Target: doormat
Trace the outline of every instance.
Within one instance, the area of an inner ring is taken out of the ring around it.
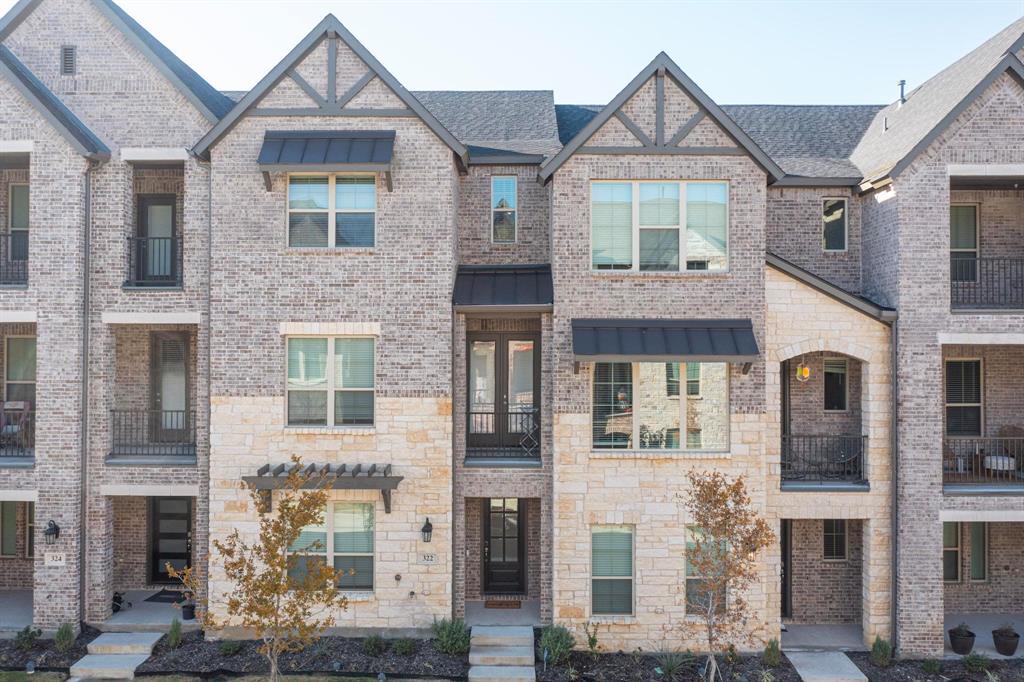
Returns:
[[[505,599],[486,599],[484,605],[486,609],[521,609],[521,601]]]
[[[184,599],[181,591],[170,590],[166,589],[161,589],[160,591],[148,597],[144,600],[145,602],[166,603],[179,603],[185,600]]]

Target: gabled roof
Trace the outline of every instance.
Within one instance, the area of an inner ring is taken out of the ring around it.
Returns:
[[[563,164],[633,96],[649,80],[663,70],[666,76],[671,77],[684,92],[694,100],[704,114],[716,123],[765,170],[772,180],[783,177],[784,172],[718,105],[699,88],[665,52],[661,52],[617,95],[566,144],[561,151],[540,167],[540,180],[547,180]]]
[[[0,74],[8,79],[31,104],[34,108],[38,110],[71,145],[77,152],[89,158],[103,160],[110,158],[110,151],[102,141],[80,120],[5,46],[0,43]]]
[[[1024,18],[1018,20],[957,61],[910,92],[903,103],[895,102],[880,110],[851,157],[867,181],[899,174],[968,106],[997,78],[1008,70],[1016,74],[1021,72],[1021,63],[1013,54],[1021,48],[1024,37]]]
[[[122,9],[111,0],[91,0],[96,9],[112,24],[122,32],[132,45],[148,58],[153,65],[212,123],[217,121],[231,109],[233,102],[214,88]],[[0,21],[0,40],[5,39],[35,8],[42,0],[20,0]]]
[[[337,36],[366,64],[371,73],[381,80],[436,135],[465,163],[468,159],[468,150],[421,102],[402,86],[399,82],[332,14],[328,15],[304,38],[251,90],[236,103],[228,114],[221,119],[196,145],[193,151],[200,156],[207,156],[211,147],[237,124],[250,108],[254,107],[264,95],[268,93],[324,39]]]

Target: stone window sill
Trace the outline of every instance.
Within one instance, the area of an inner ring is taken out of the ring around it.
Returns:
[[[609,615],[592,615],[589,619],[589,623],[594,624],[614,624],[633,625],[638,623],[637,617],[633,615],[623,615],[619,616]]]
[[[324,255],[337,256],[360,255],[374,255],[376,249],[368,247],[343,247],[339,248],[321,247],[285,247],[283,251],[285,255],[296,255],[300,256],[309,255]]]
[[[340,594],[344,596],[349,602],[368,602],[376,600],[375,593],[371,590],[355,590],[351,591],[339,590]]]
[[[728,277],[731,273],[729,269],[712,271],[708,270],[662,271],[641,271],[619,270],[590,270],[590,275],[601,278],[609,278],[625,280],[636,279],[675,279],[698,278],[716,279]]]
[[[731,460],[731,453],[727,451],[694,451],[672,450],[653,450],[608,449],[606,450],[590,450],[589,459],[641,459],[645,460],[652,459],[705,460]]]
[[[348,435],[371,436],[376,435],[376,426],[305,426],[285,425],[283,430],[287,433],[325,435]]]

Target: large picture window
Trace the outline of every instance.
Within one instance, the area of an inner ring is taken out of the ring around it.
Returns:
[[[633,613],[633,528],[628,526],[595,526],[592,530],[592,615],[627,615]]]
[[[945,362],[945,392],[946,434],[950,436],[982,436],[983,393],[982,388],[982,364],[980,360],[950,360]]]
[[[292,337],[287,340],[287,417],[289,425],[312,426],[368,426],[374,423],[374,373],[375,339],[366,337]]]
[[[291,570],[290,574],[293,579],[301,580],[306,572],[306,566],[312,562],[330,562],[339,573],[338,587],[347,590],[372,590],[374,583],[374,507],[373,503],[347,502],[334,502],[327,505],[322,524],[305,527],[297,541],[290,547],[290,551],[306,553]]]
[[[612,182],[596,181],[591,183],[591,253],[593,269],[665,272],[677,272],[681,270],[725,270],[728,266],[728,183],[717,181],[663,182],[651,181]]]
[[[593,371],[592,404],[592,446],[596,449],[684,450],[724,450],[728,448],[729,410],[728,383],[728,365],[724,363],[595,363]],[[686,399],[680,399],[681,377],[686,377]]]
[[[322,248],[373,247],[375,242],[376,184],[375,176],[357,176],[338,174],[323,175],[289,175],[288,196],[288,245],[292,247]]]

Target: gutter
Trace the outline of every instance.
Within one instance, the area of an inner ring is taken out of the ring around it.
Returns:
[[[891,635],[893,650],[899,652],[899,641],[897,624],[898,610],[898,572],[899,542],[898,511],[899,507],[898,480],[899,467],[898,462],[899,449],[898,428],[898,321],[894,320],[891,324],[891,368],[891,416],[890,431],[891,507],[890,511],[892,544],[891,556]]]
[[[86,620],[86,583],[87,511],[87,492],[89,441],[89,382],[88,378],[89,362],[90,301],[91,233],[91,187],[92,173],[97,163],[93,161],[88,161],[84,179],[84,227],[83,260],[82,364],[81,407],[82,420],[80,478],[79,562],[79,603],[80,623]]]

